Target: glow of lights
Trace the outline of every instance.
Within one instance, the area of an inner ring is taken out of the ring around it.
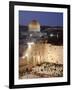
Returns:
[[[22,56],[22,59],[26,58],[24,57],[26,56]]]
[[[30,37],[32,37],[32,34],[30,34]]]
[[[40,33],[40,38],[42,36]]]
[[[33,42],[28,42],[27,45],[28,43],[28,48],[31,48],[31,44],[32,45],[35,43]]]
[[[50,33],[50,37],[53,37],[55,35],[51,34]]]
[[[28,57],[28,53],[26,53],[23,57],[22,55],[22,59],[25,59],[23,58]]]
[[[28,53],[26,53],[25,56],[28,57]]]
[[[57,33],[57,37],[58,39],[58,35]]]

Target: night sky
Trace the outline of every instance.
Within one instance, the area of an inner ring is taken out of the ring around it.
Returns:
[[[42,26],[63,26],[63,13],[49,12],[44,12],[30,11],[19,11],[19,24],[22,25],[27,26],[29,22],[31,22],[33,20],[37,20],[41,25]]]

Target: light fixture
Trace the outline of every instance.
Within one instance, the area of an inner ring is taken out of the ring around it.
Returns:
[[[51,37],[55,36],[51,33],[50,36]]]

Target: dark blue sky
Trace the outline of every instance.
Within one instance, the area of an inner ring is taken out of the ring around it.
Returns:
[[[27,26],[29,22],[31,22],[33,20],[37,20],[41,25],[50,26],[63,26],[63,13],[49,12],[44,12],[30,11],[19,11],[19,24],[22,25],[26,25]]]

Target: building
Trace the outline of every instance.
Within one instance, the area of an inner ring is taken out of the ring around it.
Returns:
[[[40,31],[40,23],[38,21],[34,20],[32,20],[28,25],[28,30],[31,31]]]

